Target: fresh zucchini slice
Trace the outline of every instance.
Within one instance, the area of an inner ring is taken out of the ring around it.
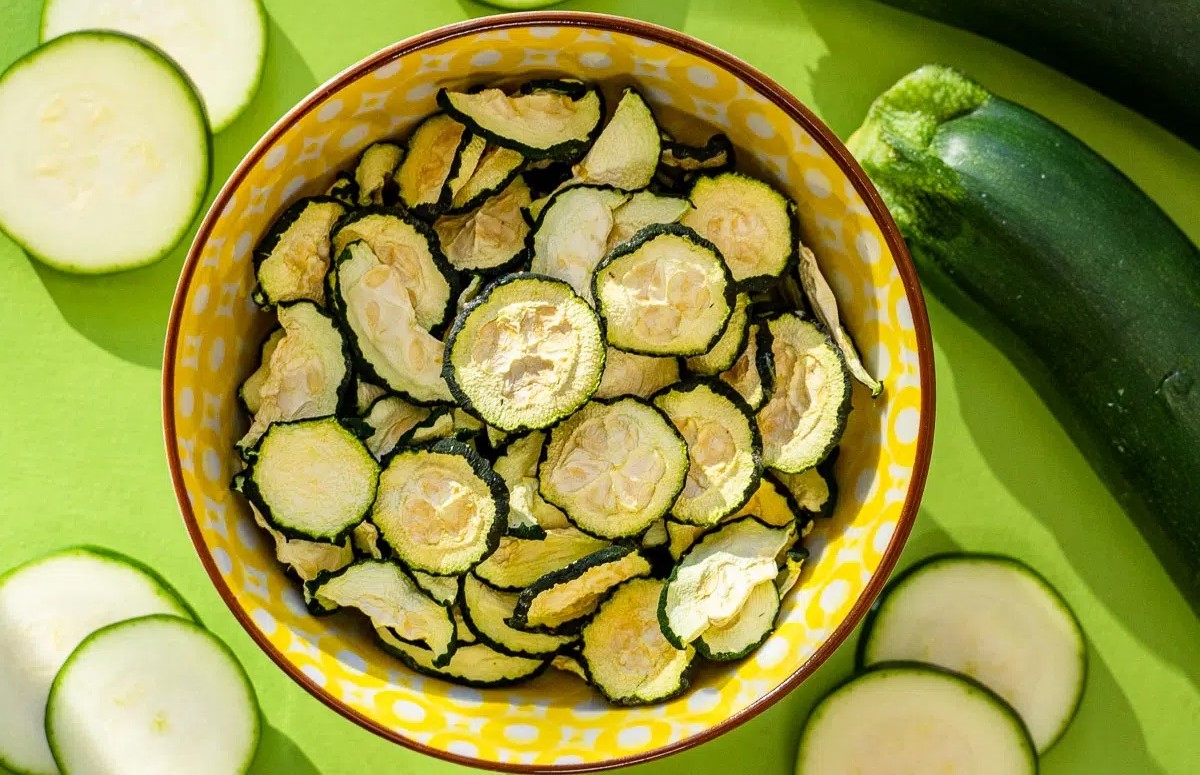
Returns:
[[[721,379],[737,391],[754,411],[760,410],[774,392],[776,383],[775,363],[773,353],[771,330],[766,323],[750,323],[745,347],[730,369],[720,374]]]
[[[429,417],[430,413],[429,409],[412,405],[400,397],[386,395],[373,402],[364,416],[364,420],[371,430],[371,434],[366,440],[367,447],[377,459],[381,459],[390,453],[398,444],[400,439],[418,424]]]
[[[664,635],[679,648],[694,642],[711,628],[728,624],[742,611],[754,589],[763,582],[774,582],[778,572],[777,558],[795,538],[795,530],[771,527],[753,518],[744,518],[723,525],[703,536],[683,557],[667,581],[659,603],[659,619]]]
[[[759,583],[754,587],[741,610],[727,624],[710,626],[695,642],[696,651],[700,656],[713,661],[731,661],[743,658],[756,649],[769,637],[774,628],[780,608],[780,594],[773,579]]]
[[[421,588],[423,592],[436,601],[445,605],[451,605],[459,598],[460,576],[440,576],[414,570],[412,575],[417,585]]]
[[[273,353],[286,333],[282,327],[275,327],[266,337],[260,347],[260,362],[258,368],[239,386],[238,397],[248,414],[253,415],[260,410],[262,402],[262,389],[270,373],[270,360]]]
[[[445,376],[455,397],[493,427],[508,431],[546,427],[573,413],[596,392],[604,367],[604,340],[596,314],[565,282],[531,274],[508,275],[489,286],[455,321],[447,340]]]
[[[387,142],[377,142],[366,148],[361,155],[354,172],[354,180],[357,190],[357,204],[361,206],[392,204],[398,196],[398,190],[394,175],[404,155],[404,149],[395,143]]]
[[[691,146],[668,137],[662,139],[660,160],[661,166],[684,173],[714,173],[732,169],[735,163],[735,151],[730,139],[721,132],[711,136],[703,146]]]
[[[540,491],[546,500],[562,509],[574,525],[589,533],[608,538],[639,535],[656,520],[665,515],[685,485],[688,461],[686,442],[661,411],[641,399],[627,397],[611,402],[592,402],[551,430],[539,471]]]
[[[348,207],[356,206],[358,202],[359,189],[353,174],[348,172],[341,172],[334,179],[325,191],[325,196],[335,199]]]
[[[612,117],[598,136],[585,156],[572,170],[576,179],[587,184],[612,186],[625,191],[635,191],[649,186],[659,161],[661,147],[658,126],[648,105],[635,89],[627,87],[623,92]]]
[[[794,475],[779,474],[768,469],[763,471],[758,487],[748,501],[737,511],[727,518],[731,521],[744,516],[753,516],[773,527],[786,527],[799,524],[808,516],[789,488],[783,483],[782,478]]]
[[[501,192],[519,175],[525,159],[519,152],[496,145],[487,145],[469,179],[453,196],[450,213],[460,213],[470,211],[481,205],[488,199]]]
[[[460,441],[443,439],[428,445],[397,450],[390,458],[379,479],[379,491],[370,516],[397,557],[414,569],[437,575],[452,575],[468,571],[495,550],[507,520],[508,494],[504,485],[485,460]]]
[[[483,138],[474,136],[463,124],[444,114],[435,114],[421,122],[410,135],[405,155],[395,174],[400,199],[405,206],[424,216],[438,214],[450,206],[455,191],[466,183],[478,162],[485,144]]]
[[[668,550],[671,557],[678,562],[709,528],[700,526],[683,523],[667,517],[665,524],[669,538]]]
[[[270,525],[262,515],[257,506],[251,503],[251,512],[256,523],[271,536],[275,544],[275,555],[278,562],[291,569],[295,576],[303,582],[309,581],[324,572],[331,572],[345,567],[354,561],[354,549],[351,539],[346,539],[339,543],[320,542],[302,539],[289,538]],[[245,494],[245,474],[240,474],[234,478],[233,490]],[[357,525],[352,533],[357,535]]]
[[[648,575],[651,569],[649,562],[633,547],[625,545],[613,545],[581,558],[537,580],[519,594],[510,622],[515,627],[521,629],[547,629],[551,631],[573,631],[592,613],[613,587],[631,578]]]
[[[685,484],[671,509],[672,516],[679,521],[705,526],[714,525],[743,506],[758,488],[762,469],[762,440],[751,411],[737,393],[723,383],[711,379],[684,383],[667,388],[653,399],[654,405],[664,412],[688,444],[689,464]]]
[[[608,238],[607,248],[609,252],[620,244],[629,240],[636,233],[649,225],[677,223],[692,206],[685,198],[661,196],[649,191],[637,191],[613,212],[613,225]]]
[[[255,250],[253,256],[257,288],[252,294],[255,301],[265,307],[285,302],[306,299],[321,305],[325,304],[325,279],[331,260],[330,232],[334,224],[345,212],[345,206],[338,200],[328,197],[313,197],[298,201],[286,209],[274,222]]]
[[[799,473],[820,463],[838,443],[844,430],[850,407],[850,378],[840,354],[827,335],[814,323],[789,313],[768,321],[772,337],[772,355],[776,376],[776,388],[757,416],[764,443],[764,460],[767,465],[787,473]]]
[[[801,517],[829,517],[836,507],[838,491],[834,470],[834,465],[838,451],[836,446],[821,463],[814,467],[797,474],[782,472],[775,472],[775,476],[802,510]]]
[[[319,576],[306,584],[307,594],[327,612],[343,608],[356,608],[368,617],[376,628],[388,628],[397,638],[422,645],[433,653],[434,663],[440,666],[448,662],[456,642],[456,625],[449,606],[438,602],[423,592],[407,571],[397,563],[364,558],[343,569]]]
[[[472,92],[453,92],[443,89],[437,95],[438,105],[449,114],[491,143],[518,151],[529,159],[569,160],[577,157],[592,144],[604,113],[602,97],[598,91],[579,81],[532,81],[524,85],[519,93],[511,96],[496,87]]]
[[[518,593],[500,591],[489,586],[473,575],[463,576],[462,589],[463,612],[472,629],[477,633],[482,642],[499,652],[515,656],[548,657],[575,640],[575,636],[523,631],[512,627],[506,622],[511,618],[518,603]]]
[[[735,303],[735,289],[728,270],[714,246],[686,227],[674,224],[648,226],[612,252],[597,266],[592,279],[592,292],[598,309],[605,322],[608,342],[619,349],[646,355],[697,355],[709,351],[725,331]]]
[[[377,527],[369,519],[365,519],[356,525],[351,534],[351,543],[354,554],[361,557],[378,560],[386,559],[390,556],[390,552],[382,541]],[[350,563],[343,563],[342,567]]]
[[[793,203],[765,182],[734,172],[726,172],[713,176],[703,176],[697,179],[689,196],[694,209],[685,215],[682,222],[716,245],[729,268],[734,280],[744,287],[757,288],[771,284],[789,268],[795,254],[796,243],[793,226]]]
[[[799,581],[803,570],[803,566],[809,555],[808,551],[803,549],[787,551],[783,566],[780,570],[774,582],[780,598],[787,594]]]
[[[357,413],[361,415],[365,414],[376,400],[388,394],[387,390],[364,380],[358,377],[355,382],[355,404]]]
[[[454,298],[458,292],[454,271],[442,253],[436,234],[427,224],[398,210],[379,208],[364,208],[348,214],[335,225],[332,241],[335,256],[340,256],[349,244],[358,240],[364,241],[380,261],[395,270],[403,287],[401,292],[407,295],[415,312],[418,324],[429,330],[439,329],[452,313]]]
[[[664,589],[664,582],[639,577],[620,585],[602,605],[582,633],[581,659],[586,666],[586,674],[609,702],[620,705],[636,705],[660,702],[681,694],[689,686],[689,670],[695,653],[691,646],[679,648],[663,636],[657,621],[658,604]]]
[[[548,660],[505,655],[482,643],[460,645],[454,651],[448,663],[443,666],[437,665],[431,651],[402,641],[385,629],[377,629],[376,634],[386,651],[399,659],[415,672],[463,685],[480,688],[495,688],[509,686],[534,678],[545,669]]]
[[[830,334],[842,355],[848,369],[855,378],[870,390],[872,397],[877,397],[883,390],[883,384],[869,373],[863,363],[851,336],[841,323],[837,300],[821,271],[815,254],[807,247],[799,246],[799,277],[810,307],[818,319]]]
[[[537,472],[546,437],[545,432],[533,431],[509,443],[503,455],[495,461],[494,470],[504,481],[510,493],[510,504],[507,534],[521,538],[544,538],[546,528],[561,528],[570,525],[562,510],[545,501],[540,494]]]
[[[401,271],[379,260],[366,242],[358,241],[348,245],[335,264],[330,276],[334,306],[361,367],[371,379],[384,383],[392,390],[419,404],[426,404],[452,401],[450,390],[442,376],[443,344],[420,325]]]
[[[278,318],[284,334],[271,353],[266,376],[258,390],[258,409],[247,432],[237,444],[244,455],[258,441],[271,423],[337,414],[348,407],[353,378],[346,343],[331,318],[312,302],[300,301],[281,305],[278,309]]]
[[[537,220],[531,241],[530,266],[532,272],[557,278],[568,282],[577,293],[590,302],[592,298],[591,279],[594,271],[608,251],[608,239],[614,225],[614,211],[628,199],[628,194],[611,188],[578,185],[562,189],[553,195],[535,216]]]
[[[523,258],[529,227],[521,210],[530,203],[529,189],[518,175],[503,191],[487,199],[477,208],[464,214],[442,216],[433,224],[441,245],[450,264],[456,269],[464,271],[500,271]]]
[[[600,385],[593,397],[600,399],[613,399],[625,396],[634,396],[647,399],[664,388],[679,381],[680,371],[678,360],[672,357],[645,356],[627,352],[608,346],[606,353],[605,368]]]
[[[572,527],[545,530],[546,536],[539,540],[524,539],[506,536],[502,538],[496,551],[474,569],[474,574],[494,588],[508,591],[520,591],[547,575],[579,559],[609,546],[609,542],[586,534]]]
[[[733,311],[725,331],[708,352],[687,358],[685,364],[688,371],[701,376],[713,376],[730,369],[745,349],[748,341],[749,323],[749,296],[745,293],[738,293]]]
[[[665,546],[669,545],[670,537],[667,526],[667,520],[663,518],[654,522],[646,531],[642,536],[640,545],[644,548],[653,548]]]

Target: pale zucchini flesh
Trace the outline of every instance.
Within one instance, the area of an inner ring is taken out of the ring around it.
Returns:
[[[462,595],[463,611],[471,627],[487,645],[499,652],[515,656],[548,657],[575,640],[575,636],[533,632],[517,629],[508,624],[518,603],[519,594],[494,589],[473,575],[469,574],[462,579]]]
[[[670,357],[647,356],[625,352],[608,345],[606,352],[605,367],[601,382],[594,396],[598,399],[614,399],[626,396],[632,396],[648,399],[664,388],[681,380],[678,358]]]
[[[501,538],[497,550],[474,569],[476,575],[491,586],[508,591],[520,591],[546,575],[590,554],[610,545],[608,541],[588,535],[572,527],[546,529],[544,539],[524,539],[506,536]]]
[[[760,410],[774,392],[776,379],[770,329],[766,323],[754,322],[749,326],[745,348],[735,361],[731,368],[721,373],[718,377],[737,391],[754,411]]]
[[[626,202],[628,194],[609,187],[574,185],[561,190],[551,196],[537,216],[531,243],[530,268],[532,272],[564,280],[580,295],[591,303],[593,298],[591,280],[594,271],[608,252],[608,241],[615,222],[614,211]]]
[[[554,631],[572,627],[594,612],[601,601],[613,587],[631,578],[648,575],[651,569],[648,560],[631,546],[618,545],[606,548],[578,560],[537,580],[519,594],[511,620],[513,627],[536,630],[542,628]]]
[[[518,152],[501,146],[487,145],[469,179],[465,183],[453,196],[450,213],[458,213],[468,211],[480,205],[487,199],[502,191],[516,178],[525,162],[524,157]]]
[[[883,384],[868,372],[849,333],[841,323],[837,300],[821,270],[815,254],[802,244],[799,249],[799,277],[810,306],[839,349],[852,376],[870,390],[872,397],[877,397],[883,390]]]
[[[598,130],[603,113],[603,101],[598,91],[575,81],[528,82],[518,94],[510,95],[499,89],[488,88],[472,92],[454,92],[443,89],[437,95],[438,105],[449,114],[492,143],[518,151],[530,159],[567,159],[576,157],[588,147]]]
[[[706,353],[686,358],[685,365],[689,372],[702,376],[713,376],[728,370],[733,366],[746,347],[750,325],[749,316],[749,296],[741,291],[736,298],[735,304],[725,331]]]
[[[393,203],[397,196],[394,174],[404,156],[404,149],[395,143],[379,142],[367,147],[363,152],[355,169],[354,180],[357,191],[357,204],[363,207]]]
[[[430,415],[430,409],[411,404],[398,396],[385,395],[374,401],[362,418],[369,427],[372,434],[365,439],[366,446],[377,459],[382,459],[394,450],[402,437]]]
[[[546,529],[567,527],[569,523],[565,515],[560,509],[545,501],[540,494],[537,472],[546,437],[543,431],[532,431],[524,436],[510,441],[494,464],[494,470],[504,481],[509,491],[508,535],[523,538],[544,538]]]
[[[635,89],[626,87],[610,120],[584,157],[573,169],[574,177],[584,183],[609,186],[628,191],[641,190],[650,184],[659,161],[660,147],[659,131],[653,114],[643,98]]]
[[[781,474],[767,469],[762,472],[762,476],[754,493],[744,505],[726,519],[731,520],[747,516],[753,516],[771,527],[787,527],[799,524],[807,515],[789,487],[784,482],[784,478],[796,475]]]
[[[765,182],[734,172],[726,172],[711,176],[702,176],[697,179],[688,197],[694,207],[681,221],[717,246],[735,281],[746,287],[760,287],[773,282],[792,265],[795,248],[792,202]]]
[[[607,247],[609,251],[631,238],[639,231],[648,226],[659,224],[677,223],[691,208],[690,202],[685,198],[658,195],[648,190],[635,192],[613,212],[613,225],[609,234]]]
[[[290,301],[309,300],[321,306],[325,304],[325,279],[332,257],[330,234],[333,225],[345,212],[345,206],[334,198],[314,197],[300,200],[285,210],[275,221],[254,252],[255,274],[258,286],[253,295],[259,305],[268,306]]]
[[[238,396],[243,406],[249,414],[253,415],[259,411],[262,403],[262,388],[270,372],[270,358],[285,333],[282,327],[277,327],[270,332],[261,345],[259,366],[239,387]]]
[[[740,611],[727,623],[710,627],[695,641],[696,652],[701,656],[712,661],[730,661],[742,658],[760,646],[771,635],[780,609],[780,595],[774,578],[760,583],[754,587]]]
[[[463,214],[442,216],[433,224],[449,264],[460,271],[482,271],[499,272],[523,257],[529,228],[521,210],[530,203],[529,189],[522,178],[516,177],[502,190],[485,200],[476,208]]]
[[[453,197],[452,184],[459,175],[464,161],[473,169],[483,151],[483,139],[474,137],[463,124],[444,114],[435,114],[418,125],[410,135],[404,157],[395,174],[400,199],[406,207],[421,213],[434,214],[449,208]]]
[[[414,671],[463,685],[481,688],[495,688],[512,685],[533,678],[546,667],[546,659],[505,655],[482,643],[464,644],[455,649],[448,663],[443,666],[436,665],[430,651],[412,644],[404,643],[386,630],[377,630],[376,634],[387,651],[398,658]]]

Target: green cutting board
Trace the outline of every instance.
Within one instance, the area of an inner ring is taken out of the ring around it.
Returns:
[[[177,513],[163,454],[159,406],[159,360],[169,305],[186,244],[157,266],[109,278],[79,279],[44,269],[0,236],[0,569],[61,545],[91,541],[127,551],[160,568],[187,595],[209,626],[233,646],[249,670],[262,701],[267,728],[255,771],[261,775],[464,773],[467,769],[437,762],[376,738],[327,710],[275,668],[229,615],[201,569]],[[921,515],[903,561],[948,548],[1007,552],[1023,558],[1047,575],[1073,604],[1090,639],[1090,673],[1083,709],[1063,740],[1044,760],[1044,772],[1128,775],[1200,772],[1200,626],[1141,538],[1029,387],[999,354],[942,307],[931,300],[938,378],[938,417],[934,462]],[[653,21],[694,35],[756,64],[812,107],[843,138],[856,126],[873,96],[918,64],[935,60],[959,66],[1002,94],[1043,112],[1097,148],[1152,194],[1195,240],[1200,241],[1200,154],[1146,121],[1045,68],[987,41],[863,0],[601,0],[563,3],[560,8],[616,13]],[[465,0],[268,0],[270,45],[264,84],[251,108],[215,141],[214,190],[255,140],[294,102],[337,71],[387,44],[443,24],[493,11]],[[641,775],[780,775],[791,772],[797,730],[816,699],[851,671],[853,639],[809,681],[770,711],[706,746],[630,770]],[[0,0],[0,68],[35,45],[39,0]]]

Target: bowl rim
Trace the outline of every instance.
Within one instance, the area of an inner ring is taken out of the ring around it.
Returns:
[[[603,13],[563,11],[532,11],[481,17],[439,27],[389,45],[334,75],[293,106],[254,144],[231,173],[210,206],[186,255],[172,303],[164,347],[162,387],[163,430],[169,469],[180,512],[196,552],[218,594],[254,642],[292,680],[339,715],[378,736],[426,755],[465,766],[514,773],[573,773],[596,772],[652,761],[708,742],[766,711],[816,671],[844,642],[870,608],[894,569],[915,521],[927,479],[932,450],[935,404],[935,380],[932,339],[925,302],[912,259],[895,223],[874,186],[836,135],[806,106],[774,80],[740,58],[690,35],[644,21]],[[660,42],[705,60],[741,78],[803,128],[846,174],[880,229],[891,251],[909,303],[916,338],[921,390],[920,417],[910,484],[896,527],[878,566],[853,608],[821,646],[783,682],[733,715],[699,733],[647,751],[601,761],[566,764],[519,764],[464,756],[428,746],[392,730],[348,706],[302,673],[260,632],[224,580],[204,540],[184,484],[175,425],[175,364],[180,326],[191,282],[209,235],[233,193],[251,169],[282,134],[319,103],[350,82],[401,56],[466,35],[530,26],[578,26],[628,34]]]

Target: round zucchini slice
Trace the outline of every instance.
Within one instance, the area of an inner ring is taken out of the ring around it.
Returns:
[[[540,491],[545,499],[562,509],[574,525],[588,533],[607,538],[639,535],[659,518],[665,515],[685,485],[688,467],[687,447],[683,438],[660,410],[639,399],[628,397],[610,403],[592,402],[551,430],[539,471]]]
[[[581,558],[537,580],[519,594],[510,622],[516,628],[530,630],[546,630],[552,632],[568,632],[576,630],[598,605],[614,586],[634,577],[649,575],[651,566],[644,556],[629,545],[614,545]]]
[[[507,622],[513,615],[519,597],[517,593],[500,591],[489,586],[473,575],[469,574],[463,577],[462,586],[463,613],[471,629],[476,632],[485,644],[500,652],[514,656],[548,657],[575,640],[575,636],[523,631],[512,627]]]
[[[702,176],[697,179],[689,195],[693,208],[681,221],[717,246],[735,281],[744,287],[757,288],[772,284],[788,269],[796,253],[793,223],[793,205],[789,199],[765,182],[734,172],[727,172],[712,176]]]
[[[638,191],[613,212],[614,223],[609,235],[608,246],[609,251],[631,238],[639,231],[647,226],[678,222],[691,207],[690,202],[683,198],[663,196],[647,191]]]
[[[332,257],[330,235],[335,222],[345,214],[345,205],[330,197],[314,197],[300,200],[287,208],[273,223],[254,251],[253,258],[257,287],[251,296],[262,306],[272,306],[286,301],[309,300],[321,305],[325,304],[325,279]]]
[[[377,459],[381,459],[390,453],[398,444],[400,439],[410,430],[430,416],[429,408],[415,406],[397,396],[385,395],[372,403],[362,420],[371,428],[371,434],[366,440],[367,447]]]
[[[445,375],[456,398],[491,426],[507,431],[544,428],[573,413],[596,392],[604,367],[604,342],[595,312],[565,282],[530,274],[514,274],[493,283],[456,319],[447,341]]]
[[[652,180],[659,161],[661,141],[657,124],[647,103],[635,89],[626,86],[611,118],[585,156],[573,169],[574,178],[586,183],[612,186],[621,190],[634,191],[645,188]]]
[[[741,395],[754,412],[760,410],[775,391],[776,378],[770,329],[765,323],[751,323],[748,330],[746,345],[730,369],[719,374],[721,380],[728,384]]]
[[[776,376],[776,388],[757,416],[763,439],[765,463],[785,473],[799,473],[820,463],[838,443],[844,430],[851,400],[850,377],[840,353],[826,334],[814,323],[789,313],[773,319],[768,323],[772,337],[772,355]]]
[[[749,327],[749,296],[745,293],[738,293],[736,299],[734,308],[725,331],[708,352],[687,358],[685,362],[686,367],[691,373],[703,376],[713,376],[730,369],[747,346]]]
[[[735,303],[735,289],[728,270],[714,246],[685,226],[669,224],[647,227],[611,253],[597,267],[592,279],[592,294],[606,327],[609,342],[619,349],[647,355],[698,355],[709,351],[725,331]]]
[[[372,522],[378,527],[385,542],[399,558],[411,568],[437,575],[453,575],[468,571],[496,549],[507,519],[508,494],[504,485],[485,460],[463,443],[450,439],[443,439],[429,445],[396,450],[379,478],[379,491],[371,512]]]
[[[458,645],[445,665],[438,665],[432,652],[422,647],[402,641],[386,629],[376,629],[376,634],[384,649],[416,672],[462,685],[480,688],[496,688],[509,686],[534,678],[545,669],[548,660],[502,654],[483,643]]]
[[[542,539],[526,539],[509,536],[501,538],[497,550],[474,569],[474,574],[493,587],[507,591],[520,591],[547,575],[579,559],[609,546],[610,542],[586,534],[572,527],[546,529]]]
[[[449,263],[457,270],[499,272],[523,257],[529,228],[522,211],[530,202],[529,188],[518,176],[502,191],[487,199],[477,208],[465,214],[443,216],[436,221],[434,227]]]
[[[463,186],[454,194],[450,213],[460,213],[470,211],[481,205],[489,198],[504,190],[519,174],[525,160],[519,152],[496,145],[487,145],[472,174]]]
[[[672,357],[645,356],[626,352],[609,346],[606,352],[605,368],[600,385],[594,397],[600,399],[613,399],[625,396],[633,396],[648,399],[664,388],[679,381],[680,371],[678,360]]]
[[[484,150],[485,140],[472,134],[463,124],[444,114],[435,114],[421,122],[411,133],[403,160],[395,174],[400,198],[404,205],[423,216],[436,215],[449,207],[455,192],[463,187],[473,172]]]
[[[743,658],[758,648],[770,635],[775,628],[776,619],[780,610],[780,594],[776,586],[776,580],[760,582],[754,587],[741,610],[728,623],[709,627],[695,642],[697,653],[704,658],[714,661],[731,661]]]
[[[681,694],[689,686],[689,671],[695,652],[691,646],[678,648],[663,636],[656,618],[658,605],[664,586],[662,581],[640,578],[627,581],[614,591],[583,630],[581,656],[586,668],[585,674],[610,702],[620,705],[636,705],[660,702]]]
[[[688,444],[689,464],[685,485],[671,509],[672,516],[679,521],[705,526],[714,525],[743,506],[758,489],[762,470],[762,440],[750,409],[735,391],[717,380],[701,380],[669,387],[655,397],[652,403],[666,414]]]
[[[591,302],[593,298],[591,282],[593,273],[608,251],[608,240],[614,225],[614,211],[628,199],[628,194],[609,187],[576,185],[559,190],[551,196],[538,213],[531,243],[531,271],[564,280],[581,296]]]
[[[380,142],[371,145],[364,150],[355,169],[354,180],[357,191],[357,204],[362,207],[383,205],[393,203],[398,195],[394,174],[404,155],[404,149],[394,143]]]

